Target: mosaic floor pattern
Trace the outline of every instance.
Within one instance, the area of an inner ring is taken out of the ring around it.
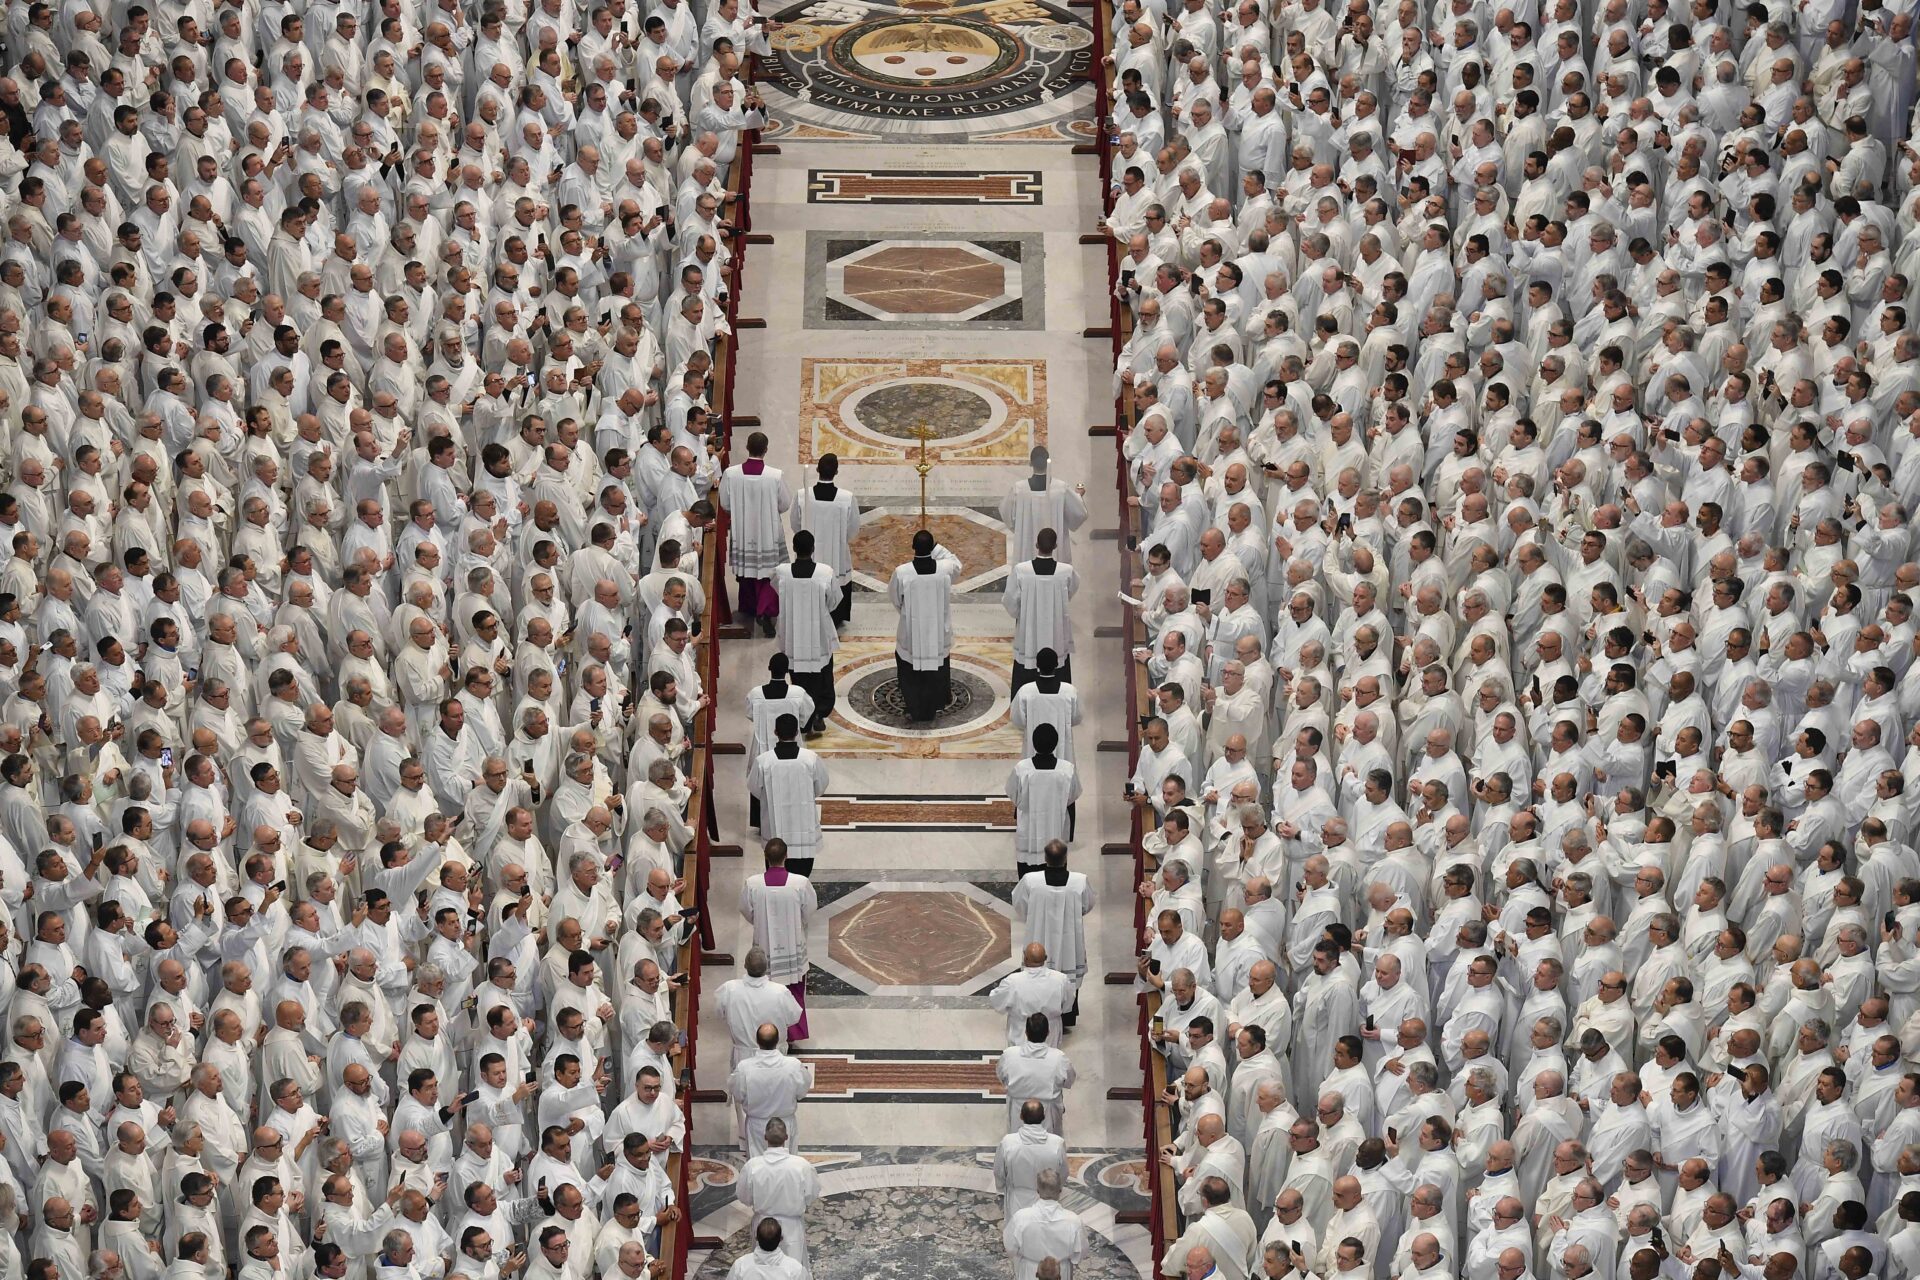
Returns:
[[[911,538],[922,527],[928,528],[943,546],[961,561],[961,573],[954,583],[955,595],[972,593],[1004,581],[1007,575],[1007,528],[993,515],[975,508],[951,506],[929,506],[924,523],[916,502],[870,507],[864,512],[861,528],[851,541],[853,579],[858,587],[884,593],[896,568],[911,557]]]
[[[903,359],[834,357],[801,359],[799,460],[810,465],[823,453],[834,452],[843,466],[867,463],[908,466],[920,457],[919,428],[931,431],[927,452],[937,466],[1011,465],[1024,461],[1033,445],[1046,443],[1048,403],[1045,361],[1020,358]]]
[[[992,1185],[992,1152],[955,1148],[868,1148],[809,1154],[820,1174],[823,1197],[806,1216],[811,1269],[817,1280],[925,1280],[929,1277],[1002,1278],[1009,1272],[1002,1240],[1002,1202]],[[1110,1178],[1112,1166],[1128,1161],[1124,1152],[1076,1152],[1069,1155],[1070,1181],[1061,1201],[1088,1226],[1090,1255],[1074,1273],[1077,1280],[1135,1280],[1150,1266],[1145,1229],[1120,1223],[1116,1215],[1144,1204],[1128,1177]],[[723,1238],[694,1271],[697,1280],[720,1280],[735,1259],[750,1250],[749,1211],[732,1198],[739,1156],[736,1150],[696,1150],[702,1185],[693,1205],[698,1231]]]
[[[1002,1238],[1001,1198],[993,1192],[940,1188],[881,1188],[840,1194],[818,1204],[806,1220],[810,1245],[817,1260],[811,1271],[816,1280],[925,1280],[928,1276],[1002,1278],[1008,1269]],[[1091,1255],[1074,1270],[1075,1280],[1118,1280],[1139,1275],[1136,1266],[1111,1241],[1093,1236]],[[696,1274],[702,1280],[724,1276],[732,1261],[750,1247],[747,1231],[723,1244]]]
[[[844,636],[836,660],[836,687],[839,703],[823,734],[807,744],[824,758],[858,755],[929,759],[941,758],[1018,759],[1022,738],[1009,722],[1011,653],[1008,640],[968,637],[956,639],[952,660],[955,686],[967,690],[963,713],[952,709],[930,726],[912,726],[882,695],[884,687],[895,679],[895,641],[893,635]]]
[[[1092,99],[1093,35],[1085,22],[1065,7],[1037,0],[991,0],[971,5],[942,0],[906,0],[898,5],[871,0],[807,0],[774,13],[773,56],[765,59],[759,87],[766,96],[775,121],[765,136],[838,141],[934,142],[1034,134],[1030,141],[1068,141]]]

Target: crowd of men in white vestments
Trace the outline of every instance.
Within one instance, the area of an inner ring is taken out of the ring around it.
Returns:
[[[703,813],[690,811],[689,732],[703,712],[708,608],[699,577],[726,480],[710,407],[740,204],[728,189],[746,136],[764,122],[740,62],[765,41],[749,0],[384,0],[378,5],[244,0],[20,2],[7,6],[0,110],[0,880],[0,1276],[25,1280],[638,1280],[667,1274],[661,1230],[679,1217],[668,1162],[686,1143],[681,949],[698,921],[681,876]]]
[[[1157,1268],[1198,1280],[1915,1280],[1920,1267],[1920,583],[1911,519],[1920,495],[1920,169],[1910,0],[1672,0],[1119,1],[1105,37],[1115,301],[1131,324],[1117,362],[1148,716],[1128,797],[1147,827],[1149,942],[1137,965],[1177,1136],[1153,1158],[1182,1219]],[[0,903],[0,1280],[637,1280],[666,1273],[660,1232],[679,1217],[667,1161],[687,1144],[680,954],[701,923],[681,878],[702,814],[687,775],[713,607],[699,581],[722,512],[735,614],[779,641],[767,680],[745,692],[759,865],[738,898],[753,944],[709,998],[723,1023],[751,1241],[735,1280],[803,1280],[816,1175],[801,1152],[807,943],[826,769],[807,744],[830,716],[860,508],[827,458],[790,484],[756,432],[723,461],[709,432],[738,206],[727,185],[762,109],[740,66],[766,39],[750,0],[382,0],[382,4],[14,0],[0,36]],[[1019,967],[996,987],[1008,1129],[992,1163],[1016,1280],[1072,1280],[1090,1245],[1064,1194],[1071,1033],[1088,965],[1079,725],[1094,685],[1068,620],[1084,497],[1039,454],[1007,495]],[[955,557],[923,530],[890,580],[900,706],[914,724],[938,724],[953,691]]]
[[[1160,998],[1149,1036],[1167,1066],[1175,1139],[1154,1157],[1181,1217],[1159,1273],[1230,1280],[1909,1280],[1920,1272],[1920,573],[1912,521],[1920,490],[1920,152],[1915,146],[1914,6],[1906,0],[1434,0],[1118,0],[1106,34],[1114,297],[1129,326],[1113,372],[1137,543],[1138,674],[1151,695],[1129,797],[1149,829],[1142,987]]]

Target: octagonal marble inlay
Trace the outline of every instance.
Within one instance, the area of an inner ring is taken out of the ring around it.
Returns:
[[[1005,298],[1009,264],[1006,260],[970,243],[913,245],[882,245],[844,260],[841,266],[842,294],[847,301],[868,306],[877,317],[913,315],[961,316]]]
[[[951,232],[889,231],[885,233],[821,230],[808,232],[802,321],[807,328],[879,330],[904,325],[923,330],[1036,329],[1044,327],[1044,235],[1030,231],[968,237]]]
[[[853,684],[845,696],[849,711],[860,718],[902,733],[923,729],[938,733],[967,729],[982,722],[997,712],[999,700],[994,686],[962,665],[950,667],[948,702],[928,721],[911,720],[897,673],[881,668],[869,671]]]
[[[1010,920],[957,892],[936,890],[903,892],[881,891],[838,917],[828,931],[830,956],[881,985],[950,986],[962,984],[1005,956],[1011,941]]]
[[[810,961],[860,990],[875,994],[938,996],[975,994],[1008,973],[1019,963],[1012,955],[1012,918],[1007,904],[969,882],[869,882],[817,912],[809,930]]]
[[[834,259],[826,270],[827,297],[877,321],[910,322],[923,318],[964,321],[974,319],[1018,301],[1021,284],[1021,262],[979,242],[959,240],[881,240]]]

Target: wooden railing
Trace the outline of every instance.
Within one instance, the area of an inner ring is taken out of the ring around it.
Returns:
[[[1181,1233],[1175,1188],[1158,1155],[1173,1140],[1174,1114],[1165,1097],[1169,1084],[1165,1055],[1152,1047],[1147,1034],[1159,1012],[1163,996],[1150,992],[1138,1000],[1137,1037],[1140,1045],[1142,1130],[1150,1207],[1147,1218],[1155,1271],[1168,1247]],[[1124,594],[1133,595],[1132,580],[1141,563],[1133,548],[1145,532],[1142,510],[1133,504],[1134,495],[1123,445],[1136,420],[1132,396],[1123,386],[1115,402],[1115,480],[1118,511],[1120,586]],[[1132,652],[1147,642],[1146,628],[1136,609],[1123,605],[1119,634],[1126,677],[1127,732],[1126,749],[1129,777],[1138,762],[1141,718],[1157,712],[1152,686]],[[1116,363],[1132,332],[1132,311],[1115,293],[1122,247],[1110,234],[1105,241],[1106,275],[1112,354]],[[1103,213],[1111,211],[1115,140],[1107,124],[1113,108],[1104,74],[1097,81],[1096,103]],[[1130,884],[1139,884],[1156,866],[1144,847],[1146,809],[1133,808],[1129,838],[1134,867]],[[1104,57],[1113,17],[1112,0],[1097,0],[1095,7],[1095,58]],[[1152,941],[1147,900],[1133,894],[1136,952]]]
[[[678,971],[686,980],[675,1006],[675,1024],[684,1041],[679,1097],[686,1126],[682,1152],[670,1156],[667,1169],[682,1216],[662,1229],[659,1256],[668,1260],[670,1280],[685,1280],[694,1233],[689,1206],[694,1125],[693,1086],[698,1044],[698,1014],[702,983],[702,956],[714,943],[708,897],[717,824],[713,798],[715,731],[721,692],[720,625],[729,615],[725,575],[728,521],[722,512],[703,542],[699,574],[708,607],[703,631],[702,679],[709,706],[697,714],[691,729],[692,750],[687,773],[691,793],[687,819],[695,834],[683,867],[683,900],[697,905],[699,926],[680,949]],[[744,136],[726,186],[734,198],[732,220],[737,230],[726,278],[728,327],[737,323],[744,262],[754,133]],[[720,334],[714,345],[710,405],[719,426],[715,477],[726,466],[731,442],[738,349],[737,333]]]
[[[1159,1161],[1159,1152],[1173,1141],[1173,1114],[1165,1098],[1169,1082],[1166,1057],[1149,1044],[1147,1033],[1159,1011],[1163,996],[1151,991],[1141,999],[1137,1020],[1141,1048],[1143,1129],[1147,1150],[1147,1178],[1151,1204],[1149,1223],[1156,1265],[1167,1247],[1180,1236],[1177,1200],[1170,1177]],[[1128,716],[1127,758],[1130,777],[1139,757],[1141,718],[1158,713],[1152,685],[1143,667],[1133,659],[1133,650],[1148,643],[1146,628],[1136,609],[1123,605],[1121,633],[1126,673]],[[1129,550],[1130,543],[1145,533],[1141,509],[1131,504],[1133,493],[1125,457],[1116,434],[1116,483],[1120,514],[1121,589],[1130,595],[1138,557]],[[1134,863],[1131,884],[1138,884],[1158,867],[1143,845],[1148,809],[1133,809],[1129,837]],[[1148,946],[1154,937],[1147,900],[1134,893],[1136,951]],[[1130,430],[1135,418],[1130,396],[1123,392],[1116,406],[1116,420],[1122,431]],[[1131,330],[1131,310],[1120,306],[1115,347],[1124,343]]]

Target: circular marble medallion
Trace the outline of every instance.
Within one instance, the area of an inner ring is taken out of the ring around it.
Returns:
[[[768,36],[769,43],[774,49],[802,54],[810,52],[826,42],[831,36],[831,30],[808,23],[793,22]]]
[[[918,380],[887,383],[859,395],[847,408],[853,422],[871,433],[917,444],[916,430],[923,426],[930,430],[935,441],[950,440],[974,434],[995,422],[997,406],[982,393],[952,382]]]
[[[1031,46],[1041,49],[1064,51],[1070,51],[1088,48],[1093,42],[1092,34],[1086,27],[1075,25],[1046,25],[1029,27],[1024,30],[1024,37]]]
[[[899,137],[1051,124],[1078,115],[1089,90],[1086,77],[1094,71],[1091,29],[1064,4],[1042,0],[997,0],[962,6],[942,0],[895,9],[874,9],[861,0],[808,0],[772,15],[775,24],[790,22],[828,34],[824,40],[775,40],[761,82],[773,97],[783,99],[781,114],[802,123],[856,133]]]
[[[845,73],[866,78],[879,85],[912,88],[980,82],[1008,70],[1020,61],[1024,53],[1018,42],[988,23],[923,15],[916,21],[902,21],[896,16],[863,23],[845,30],[829,44],[827,56]],[[903,77],[892,58],[906,55],[911,77]]]
[[[896,674],[891,663],[864,676],[842,695],[849,711],[870,722],[896,730],[947,732],[963,728],[987,716],[996,709],[996,693],[983,679],[957,664],[952,669],[951,691],[949,703],[931,722],[919,723],[909,717]]]
[[[807,54],[826,43],[834,33],[827,27],[815,27],[810,23],[789,23],[765,40],[775,48],[796,54]]]

